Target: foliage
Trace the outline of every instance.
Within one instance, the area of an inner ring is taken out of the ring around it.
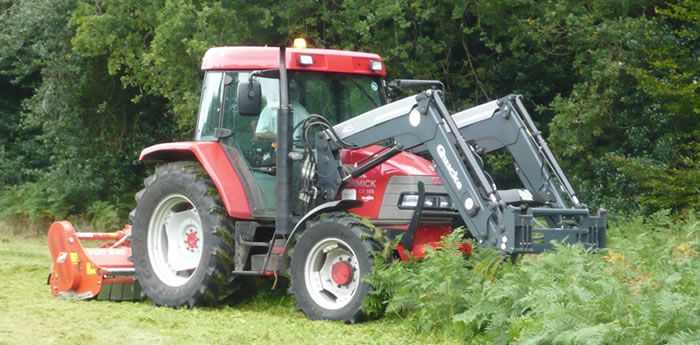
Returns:
[[[697,74],[700,69],[698,57],[698,45],[700,6],[694,1],[681,1],[677,3],[653,3],[654,14],[612,20],[601,18],[581,28],[583,42],[574,46],[580,50],[573,61],[578,77],[569,96],[557,95],[550,106],[557,114],[550,123],[551,139],[573,168],[586,200],[603,206],[648,212],[664,208],[697,207],[698,182],[697,147],[700,108],[697,97]]]
[[[374,294],[383,298],[387,304],[386,312],[401,315],[422,332],[459,334],[465,340],[473,343],[556,344],[657,344],[697,339],[697,318],[699,314],[700,268],[700,221],[697,213],[688,213],[681,222],[670,218],[668,211],[660,211],[646,218],[619,219],[622,224],[610,229],[609,249],[596,252],[585,251],[579,246],[556,245],[557,251],[523,258],[517,265],[506,263],[498,252],[476,247],[473,258],[465,260],[454,244],[457,239],[452,237],[444,239],[445,247],[430,253],[424,260],[378,265],[370,280],[376,288]]]
[[[162,115],[163,102],[152,96],[145,97],[148,102],[136,105],[129,101],[136,89],[121,86],[118,76],[112,76],[104,72],[104,58],[87,56],[73,49],[71,41],[74,31],[68,20],[76,7],[74,0],[15,1],[0,17],[0,21],[5,28],[0,38],[8,46],[0,52],[0,64],[3,74],[13,77],[11,82],[18,89],[7,94],[16,93],[29,87],[35,91],[29,97],[18,100],[10,127],[10,136],[4,144],[2,151],[10,164],[0,166],[0,175],[4,180],[0,195],[0,218],[20,215],[35,220],[42,217],[63,218],[70,214],[87,212],[89,206],[101,200],[108,200],[124,217],[135,192],[147,167],[134,164],[139,151],[144,146],[173,133],[172,127]]]
[[[113,205],[104,201],[97,201],[89,206],[86,213],[90,216],[93,230],[102,232],[111,231],[121,228],[121,220],[119,216],[119,210]]]
[[[140,148],[159,142],[191,138],[201,79],[199,64],[206,48],[224,45],[288,45],[293,37],[306,36],[314,47],[375,51],[384,57],[391,78],[439,79],[445,82],[448,106],[455,111],[512,93],[523,94],[537,124],[547,136],[584,202],[619,212],[651,213],[664,207],[675,211],[698,208],[700,159],[697,86],[698,66],[699,2],[688,0],[640,0],[617,2],[598,0],[585,2],[520,0],[512,1],[399,0],[389,3],[378,0],[255,2],[206,0],[116,1],[92,0],[1,0],[0,5],[0,115],[4,121],[0,121],[0,216],[56,217],[84,212],[98,200],[112,204],[124,219],[147,168],[135,162]],[[505,154],[486,158],[499,185],[509,187],[519,183]]]
[[[451,322],[458,314],[469,307],[469,302],[463,298],[465,288],[476,286],[483,281],[493,281],[502,274],[503,258],[498,252],[475,249],[471,259],[466,260],[465,255],[459,249],[461,239],[464,234],[464,227],[447,236],[442,243],[444,247],[436,250],[431,247],[426,248],[426,259],[411,258],[408,262],[390,261],[380,256],[375,258],[375,272],[367,279],[376,289],[365,304],[371,313],[381,312],[395,314],[406,314],[406,319],[422,332],[429,332],[436,328],[454,337],[468,331],[463,324]],[[379,304],[386,306],[385,310],[378,311],[372,307]],[[478,247],[475,243],[471,243],[473,247]]]

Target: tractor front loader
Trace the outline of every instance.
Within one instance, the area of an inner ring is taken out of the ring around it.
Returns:
[[[601,209],[594,216],[578,199],[569,181],[523,105],[520,96],[510,95],[495,101],[451,115],[443,104],[440,90],[429,90],[365,113],[333,127],[325,125],[325,131],[317,137],[314,162],[332,162],[319,165],[315,176],[310,174],[305,177],[314,180],[324,196],[338,195],[344,183],[381,164],[406,148],[419,148],[413,152],[426,152],[431,156],[451,201],[473,237],[483,246],[501,250],[507,254],[538,253],[552,248],[552,241],[571,243],[583,243],[586,247],[606,248],[606,211]],[[498,190],[494,182],[484,170],[480,154],[507,148],[515,160],[515,168],[524,189]],[[337,157],[339,149],[363,147],[389,139],[393,141],[383,152],[365,164],[347,169]],[[425,194],[418,192],[417,200],[425,200]],[[538,221],[538,217],[544,218],[546,225]],[[306,157],[313,157],[314,152],[308,152]],[[413,237],[411,228],[406,235]]]
[[[511,95],[452,115],[443,104],[440,81],[400,80],[386,84],[384,63],[377,54],[321,49],[258,47],[223,47],[210,49],[203,58],[204,81],[194,141],[158,144],[142,150],[140,160],[162,162],[136,196],[137,206],[131,214],[132,226],[115,235],[92,235],[115,241],[94,250],[83,249],[79,242],[89,235],[74,232],[68,222],[54,223],[49,237],[54,263],[50,283],[55,296],[92,299],[108,289],[116,297],[137,295],[137,289],[115,285],[134,282],[154,304],[175,307],[215,304],[237,291],[238,276],[289,276],[298,307],[311,319],[355,321],[363,316],[362,303],[372,288],[362,277],[372,272],[374,264],[372,253],[380,247],[369,237],[376,226],[390,238],[402,237],[396,250],[399,258],[423,257],[426,247],[434,247],[456,227],[466,226],[478,244],[509,254],[538,253],[552,248],[552,240],[583,244],[590,248],[604,248],[606,232],[605,209],[592,214],[579,198],[518,97]],[[481,156],[503,148],[511,153],[523,188],[500,191],[483,167]],[[388,88],[424,88],[415,95],[389,103]],[[465,242],[461,248],[468,254],[472,248]]]

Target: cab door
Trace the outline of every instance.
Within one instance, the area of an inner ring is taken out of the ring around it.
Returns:
[[[238,112],[236,98],[238,82],[249,78],[251,72],[245,71],[208,71],[205,75],[197,127],[195,136],[196,140],[218,141],[222,147],[232,165],[242,182],[246,196],[250,204],[251,215],[255,218],[275,219],[275,182],[274,167],[264,158],[273,148],[270,142],[266,143],[255,140],[254,136],[255,128],[260,116],[241,116]],[[217,128],[225,129],[230,131],[230,135],[220,136],[223,131],[219,130],[219,136],[215,136]],[[266,88],[270,89],[269,82]]]

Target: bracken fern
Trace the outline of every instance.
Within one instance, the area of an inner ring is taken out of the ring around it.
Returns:
[[[393,262],[379,260],[374,272],[368,279],[375,287],[375,303],[385,305],[387,313],[397,314],[406,319],[419,331],[450,334],[471,343],[510,344],[697,344],[700,315],[699,291],[700,287],[700,269],[697,213],[688,212],[681,218],[672,218],[666,210],[646,218],[636,217],[616,220],[619,225],[609,228],[609,249],[590,251],[579,245],[555,244],[556,251],[526,256],[516,265],[509,264],[499,252],[475,246],[472,258],[466,259],[458,250],[459,233],[444,239],[442,249],[429,250],[425,259]]]

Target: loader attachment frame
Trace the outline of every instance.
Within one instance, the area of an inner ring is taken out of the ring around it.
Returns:
[[[358,175],[357,171],[366,171],[369,167],[361,166],[347,172],[340,163],[337,152],[340,147],[350,145],[363,147],[385,140],[394,140],[390,150],[402,150],[420,147],[432,156],[437,172],[461,217],[472,235],[480,244],[512,254],[541,252],[552,247],[552,241],[583,244],[590,248],[605,248],[606,224],[606,211],[602,209],[593,217],[586,206],[580,203],[574,190],[548,146],[537,129],[518,96],[513,95],[452,115],[447,111],[439,91],[427,90],[418,94],[370,111],[333,127],[333,131],[327,130],[317,137],[316,162],[327,162],[318,165],[319,173],[318,187],[324,198],[331,200],[337,197],[345,182]],[[506,147],[516,160],[516,170],[525,188],[519,191],[520,199],[517,205],[502,198],[506,191],[499,191],[490,177],[483,169],[479,153],[491,151]],[[537,197],[542,207],[532,207]],[[375,166],[383,162],[375,159],[370,163]],[[546,226],[537,220],[538,216],[546,220]]]

